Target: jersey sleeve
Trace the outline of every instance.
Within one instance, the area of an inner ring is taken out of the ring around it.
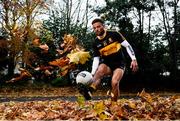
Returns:
[[[126,40],[124,36],[119,32],[116,31],[112,34],[114,34],[113,37],[114,35],[114,39],[121,43],[125,40]]]
[[[99,41],[95,39],[95,41],[93,43],[93,53],[92,51],[93,57],[96,57],[100,56],[100,53],[97,47],[97,45],[96,41]]]

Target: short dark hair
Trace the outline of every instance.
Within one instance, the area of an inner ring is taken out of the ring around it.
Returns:
[[[97,22],[99,22],[103,24],[104,24],[104,21],[102,20],[103,19],[97,18],[93,20],[92,23],[93,24]]]

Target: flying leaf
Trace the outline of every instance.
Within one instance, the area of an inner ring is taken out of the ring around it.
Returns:
[[[67,56],[70,60],[70,63],[80,64],[84,64],[88,61],[91,56],[90,56],[89,52],[79,51],[75,52],[74,52],[67,55]]]
[[[62,58],[54,60],[54,61],[49,62],[50,65],[54,66],[63,67],[67,65],[68,63],[69,65],[69,59],[65,57],[62,57]]]

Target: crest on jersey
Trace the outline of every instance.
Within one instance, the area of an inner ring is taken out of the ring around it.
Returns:
[[[112,38],[110,38],[108,39],[109,43],[112,43],[113,42]]]

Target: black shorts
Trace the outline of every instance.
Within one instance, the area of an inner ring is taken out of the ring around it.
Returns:
[[[118,68],[125,70],[125,63],[123,62],[111,62],[104,61],[100,62],[102,63],[108,66],[108,68],[109,66],[112,71],[113,71]]]

